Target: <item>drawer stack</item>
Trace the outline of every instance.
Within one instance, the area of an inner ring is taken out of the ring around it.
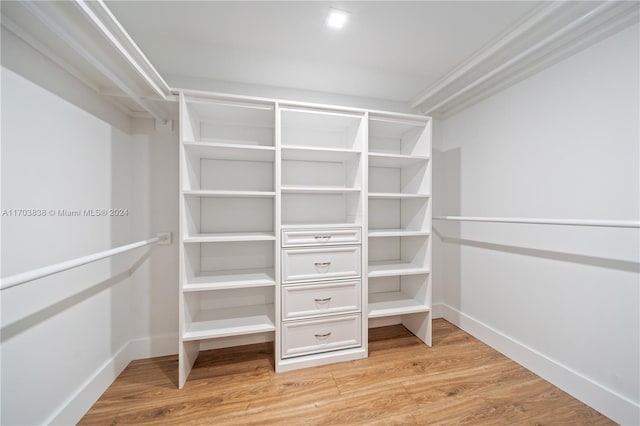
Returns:
[[[360,347],[362,340],[361,228],[307,229],[292,229],[282,230],[282,289],[281,293],[282,355],[283,359],[324,353]]]

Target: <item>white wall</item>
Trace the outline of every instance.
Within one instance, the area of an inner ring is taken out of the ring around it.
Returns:
[[[446,317],[623,425],[640,423],[640,299],[639,284],[640,238],[638,229],[591,228],[560,226],[435,222],[437,259],[443,272],[436,277],[436,301]],[[639,33],[637,24],[513,86],[442,121],[438,152],[434,153],[436,188],[442,198],[435,198],[434,210],[439,214],[481,216],[640,220]]]
[[[177,231],[177,133],[158,135],[148,123],[135,121],[131,135],[129,118],[75,79],[4,30],[2,36],[1,210],[5,212],[1,225],[1,273],[4,277],[149,237],[157,231]],[[132,359],[177,352],[177,244],[137,250],[1,292],[1,424],[74,424]],[[63,217],[57,210],[96,209],[120,208],[129,210],[124,217]],[[43,217],[10,217],[11,209],[45,209]]]
[[[154,121],[149,119],[133,119],[131,130],[133,141],[131,152],[136,185],[134,191],[137,195],[133,203],[136,210],[143,216],[138,229],[145,235],[152,235],[161,231],[169,231],[173,233],[174,241],[171,246],[160,246],[138,272],[145,277],[133,289],[134,294],[132,298],[138,304],[133,311],[132,326],[132,337],[136,344],[134,359],[163,354],[177,354],[178,348],[178,246],[174,239],[178,238],[179,194],[178,142],[177,121],[174,125],[174,131],[167,133],[155,132]]]

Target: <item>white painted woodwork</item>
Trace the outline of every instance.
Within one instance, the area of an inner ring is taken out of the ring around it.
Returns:
[[[326,245],[357,244],[361,243],[361,228],[332,229],[291,230],[282,230],[282,247],[293,246]]]
[[[350,280],[346,281],[338,281],[326,283],[315,283],[299,285],[291,285],[283,286],[282,295],[282,300],[283,320],[317,316],[322,315],[346,313],[355,311],[359,312],[361,308],[361,284],[360,280]]]
[[[367,318],[379,320],[385,317],[396,322],[395,317],[429,346],[431,342],[431,297],[432,287],[430,270],[431,264],[431,178],[432,174],[431,153],[431,123],[427,122],[375,114],[369,116],[368,151],[368,221],[367,246],[368,254],[367,273],[368,293]]]
[[[221,337],[225,337],[273,331],[275,330],[273,309],[273,305],[262,305],[243,306],[230,308],[223,308],[203,310],[199,311],[189,324],[183,334],[183,340],[187,341]]]
[[[372,112],[351,108],[191,92],[181,95],[181,195],[180,388],[184,384],[202,343],[207,347],[269,339],[275,340],[275,370],[282,371],[367,357],[368,318],[397,320],[417,331],[417,336],[430,345],[431,297],[431,130],[429,118],[392,113]]]
[[[355,315],[332,317],[309,321],[299,321],[283,323],[282,337],[283,351],[283,358],[340,350],[359,346],[361,342],[361,315]]]
[[[201,341],[269,333],[276,331],[276,290],[279,253],[275,249],[280,237],[276,232],[276,210],[279,200],[276,189],[275,106],[271,103],[263,103],[191,98],[180,95],[181,137],[180,160],[181,171],[180,234],[180,316],[179,387],[183,386],[199,350]]]
[[[361,273],[361,255],[359,246],[341,246],[339,247],[305,248],[288,248],[283,250],[282,255],[282,282],[298,282],[309,281],[330,280],[359,277]]]

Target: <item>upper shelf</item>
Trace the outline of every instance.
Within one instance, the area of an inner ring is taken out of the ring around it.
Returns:
[[[281,109],[281,139],[283,147],[306,148],[325,148],[327,154],[331,149],[335,153],[339,151],[361,151],[365,145],[365,134],[364,113],[349,112],[336,110],[330,110],[306,108],[292,108],[286,107]]]
[[[393,154],[373,152],[369,152],[369,166],[375,167],[379,167],[400,168],[429,161],[430,157],[428,156],[419,156],[400,154]]]
[[[221,198],[273,198],[277,194],[273,191],[257,191],[213,190],[183,190],[183,194],[186,196],[200,197]]]
[[[361,151],[355,149],[335,148],[312,147],[298,146],[282,146],[282,159],[285,160],[310,161],[333,162],[342,162],[357,158]]]
[[[369,192],[368,197],[371,199],[421,199],[430,198],[430,194],[422,194],[400,193],[377,193]]]
[[[275,147],[271,146],[262,146],[254,144],[247,144],[229,143],[224,140],[220,140],[217,142],[194,142],[184,141],[185,150],[190,154],[202,158],[213,158],[223,160],[252,161],[260,161],[273,162],[275,157]]]

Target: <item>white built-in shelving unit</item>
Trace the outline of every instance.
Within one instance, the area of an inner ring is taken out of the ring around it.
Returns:
[[[429,117],[196,92],[180,93],[180,234],[180,324],[179,387],[183,386],[200,349],[274,340],[275,370],[282,371],[367,357],[367,330],[379,321],[401,323],[429,345],[431,341],[431,198],[431,130]]]
[[[276,370],[281,371],[366,357],[366,318],[362,308],[364,259],[362,253],[362,230],[366,223],[365,169],[366,129],[366,112],[290,106],[282,106],[279,110],[281,153],[282,237],[280,297],[281,341],[280,355],[276,361]]]
[[[181,171],[180,218],[181,247],[180,252],[180,308],[179,387],[183,386],[202,344],[211,339],[267,333],[273,341],[275,328],[275,289],[277,281],[276,220],[275,148],[274,105],[269,103],[203,99],[180,94],[181,131],[180,164]]]
[[[368,315],[369,319],[384,318],[399,318],[401,323],[427,344],[431,345],[431,198],[431,122],[393,115],[371,113],[369,117],[368,146],[368,305]]]

